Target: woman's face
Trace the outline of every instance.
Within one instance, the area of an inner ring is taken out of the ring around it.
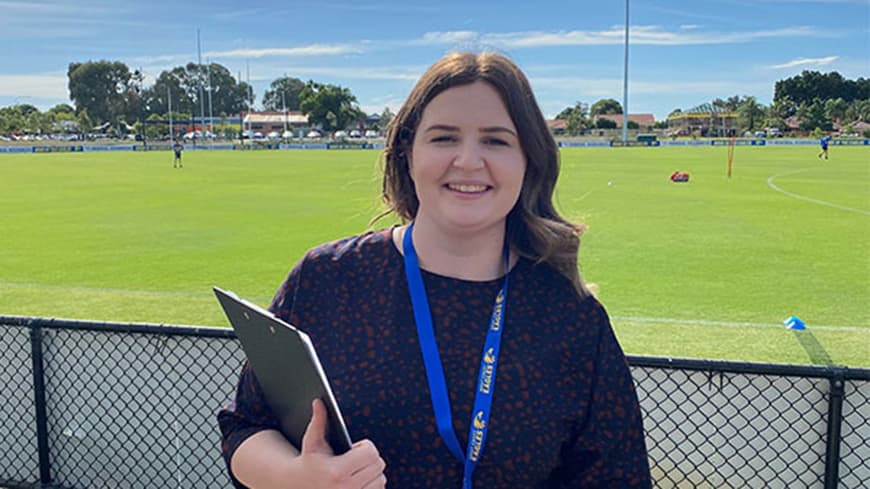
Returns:
[[[498,92],[487,82],[477,82],[447,89],[431,100],[424,110],[413,140],[410,162],[410,175],[414,183],[419,204],[415,222],[434,225],[447,232],[471,232],[489,230],[496,226],[504,226],[505,219],[519,197],[527,162],[519,141],[517,130]]]

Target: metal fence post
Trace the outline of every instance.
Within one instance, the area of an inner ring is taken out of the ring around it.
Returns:
[[[843,400],[845,395],[845,383],[842,369],[837,368],[833,370],[833,375],[830,379],[830,394],[828,402],[828,420],[827,425],[825,475],[825,483],[824,487],[827,489],[834,489],[838,487],[839,477],[840,450]]]
[[[45,401],[45,384],[43,364],[42,331],[41,326],[35,326],[31,324],[29,329],[31,342],[31,351],[36,422],[40,478],[41,485],[45,486],[51,483],[51,477],[49,453],[46,406]]]

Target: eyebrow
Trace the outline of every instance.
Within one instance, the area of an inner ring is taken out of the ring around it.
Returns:
[[[479,131],[486,133],[507,133],[517,137],[516,133],[512,130],[506,127],[500,126],[492,126],[483,128]],[[459,132],[459,128],[457,126],[453,126],[440,124],[435,124],[425,129],[424,133],[427,132],[440,130],[450,132]]]

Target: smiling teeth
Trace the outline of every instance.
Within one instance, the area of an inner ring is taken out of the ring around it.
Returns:
[[[447,186],[449,189],[461,192],[470,193],[476,193],[485,191],[487,187],[484,185],[455,185],[451,184]]]

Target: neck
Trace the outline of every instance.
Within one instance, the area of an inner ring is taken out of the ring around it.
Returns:
[[[414,221],[413,242],[421,268],[437,274],[472,281],[485,281],[500,278],[506,273],[503,252],[505,228],[501,226],[475,233],[445,233],[436,226]],[[401,243],[408,226],[397,228],[394,238],[398,238],[397,245],[401,251]],[[516,261],[512,257],[511,264]]]

